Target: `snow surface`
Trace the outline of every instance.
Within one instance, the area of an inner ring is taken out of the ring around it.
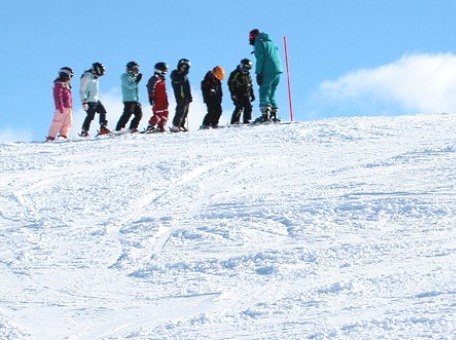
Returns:
[[[456,116],[445,114],[394,117],[334,119],[274,126],[245,127],[158,135],[129,135],[56,143],[12,143],[0,145],[0,339],[261,339],[456,338]]]

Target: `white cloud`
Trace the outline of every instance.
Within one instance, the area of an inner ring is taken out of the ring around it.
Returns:
[[[2,128],[2,130],[0,130],[0,143],[6,143],[22,141],[28,141],[32,140],[32,135],[33,135],[32,131],[26,130],[20,130],[7,127],[6,128]]]
[[[448,53],[446,54],[424,54],[406,55],[394,62],[376,68],[360,70],[346,74],[336,80],[326,81],[320,86],[317,101],[329,101],[334,104],[348,102],[354,107],[365,108],[369,106],[396,107],[408,113],[415,113],[456,112],[456,55]],[[398,112],[390,112],[393,114]]]

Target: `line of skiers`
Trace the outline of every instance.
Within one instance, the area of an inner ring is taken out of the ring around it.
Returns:
[[[278,49],[266,33],[260,33],[257,28],[249,32],[249,43],[254,47],[256,81],[259,86],[259,91],[261,116],[256,119],[256,123],[278,121],[278,106],[275,98],[275,94],[283,69]],[[90,124],[99,113],[100,135],[112,132],[107,128],[106,110],[99,98],[99,78],[103,76],[106,70],[103,64],[95,61],[90,69],[84,72],[81,77],[79,90],[82,106],[86,114],[79,136],[89,136]],[[254,64],[245,57],[228,77],[228,88],[235,107],[231,119],[231,124],[240,124],[242,115],[242,123],[250,123],[252,119],[252,103],[255,99],[252,79],[250,73]],[[53,141],[56,137],[67,138],[72,124],[72,105],[71,82],[75,72],[69,67],[63,67],[59,71],[54,83],[53,93],[55,105],[54,117],[46,141]],[[122,98],[124,106],[123,112],[115,127],[116,132],[122,131],[130,120],[128,131],[133,133],[138,132],[138,127],[143,115],[138,86],[143,77],[138,62],[132,61],[126,64],[126,72],[121,75]],[[145,133],[164,132],[169,117],[166,78],[169,68],[165,62],[159,62],[155,64],[153,76],[147,82],[147,92],[152,111]],[[170,76],[176,102],[175,113],[170,131],[175,132],[187,131],[186,122],[192,97],[188,76],[191,64],[187,58],[179,59],[176,69],[172,71]],[[222,87],[221,82],[225,77],[225,71],[221,66],[217,66],[206,73],[201,85],[203,100],[207,107],[207,112],[200,128],[217,128],[222,111]]]

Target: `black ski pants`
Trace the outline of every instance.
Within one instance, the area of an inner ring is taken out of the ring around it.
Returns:
[[[91,122],[92,122],[97,112],[99,115],[99,120],[100,126],[107,126],[106,113],[107,113],[105,108],[102,103],[100,101],[96,102],[89,102],[88,105],[88,110],[86,111],[87,115],[84,121],[82,126],[82,130],[87,131],[89,131]]]
[[[136,129],[137,129],[142,118],[142,108],[140,103],[138,102],[124,102],[124,110],[116,126],[116,131],[119,131],[124,128],[131,117],[133,114],[134,116],[130,124],[129,130]]]
[[[175,115],[173,119],[173,126],[185,128],[186,120],[189,110],[190,101],[180,101],[176,103]]]
[[[236,95],[236,101],[234,102],[235,108],[232,115],[231,120],[231,124],[235,124],[240,123],[241,114],[243,113],[243,123],[245,124],[249,123],[252,119],[252,106],[251,102],[250,95]]]
[[[219,123],[220,115],[221,117],[222,111],[221,102],[218,100],[208,100],[207,102],[206,100],[207,109],[207,113],[204,118],[202,123],[203,127],[217,127]]]

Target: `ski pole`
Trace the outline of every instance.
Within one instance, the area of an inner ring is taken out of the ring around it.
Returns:
[[[290,113],[290,121],[293,121],[293,116],[292,97],[291,91],[290,76],[289,69],[288,56],[287,39],[285,35],[284,38],[284,47],[285,55],[286,67],[287,79],[288,97]]]

